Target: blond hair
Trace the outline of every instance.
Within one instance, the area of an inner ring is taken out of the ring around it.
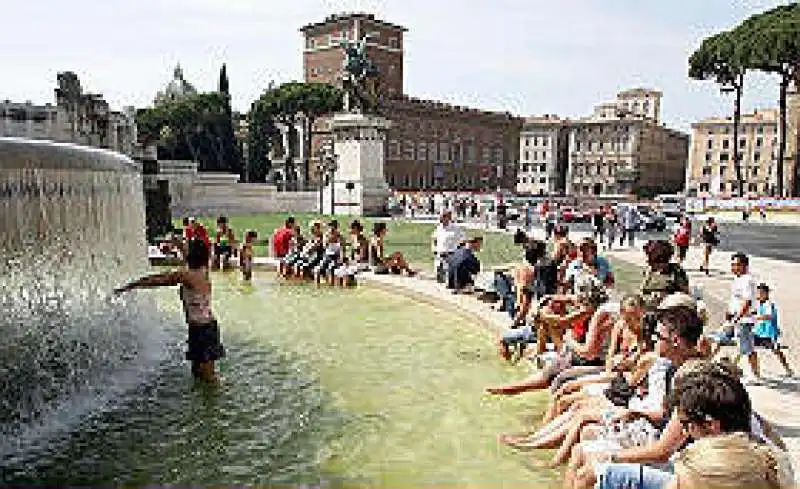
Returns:
[[[782,489],[787,487],[785,478],[780,470],[776,453],[769,447],[752,441],[746,434],[736,433],[702,438],[680,452],[675,463],[675,472],[679,477],[679,487],[685,487],[711,489],[732,489],[736,488],[759,489]]]

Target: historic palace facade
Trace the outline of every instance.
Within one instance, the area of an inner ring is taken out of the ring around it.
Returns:
[[[414,98],[405,94],[403,82],[404,62],[404,27],[381,21],[368,14],[332,15],[321,22],[307,25],[300,29],[305,37],[303,58],[305,81],[340,85],[345,53],[339,43],[342,39],[357,40],[366,37],[367,54],[377,65],[379,71],[378,84],[381,114],[391,120],[393,124],[387,135],[385,172],[387,181],[392,188],[399,190],[460,190],[515,189],[519,155],[519,135],[523,120],[506,113],[496,113]],[[317,148],[326,137],[326,120],[317,124],[313,146]]]

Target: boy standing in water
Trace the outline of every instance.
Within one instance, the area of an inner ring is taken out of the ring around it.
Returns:
[[[245,281],[250,281],[252,277],[253,259],[254,252],[253,251],[253,243],[257,237],[257,232],[252,230],[248,230],[245,235],[244,242],[241,247],[239,255],[240,261],[240,267]]]
[[[188,327],[188,350],[185,357],[192,363],[191,371],[194,377],[212,384],[217,382],[215,362],[226,355],[220,340],[219,327],[211,309],[211,296],[212,286],[208,275],[209,249],[203,240],[193,239],[187,243],[186,268],[174,271],[146,276],[113,290],[116,295],[135,289],[180,285],[181,289],[180,295]]]

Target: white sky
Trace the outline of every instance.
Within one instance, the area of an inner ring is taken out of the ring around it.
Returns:
[[[685,130],[693,120],[731,112],[731,96],[722,96],[712,82],[695,82],[686,77],[688,57],[704,37],[731,27],[747,16],[784,2],[761,0],[371,0],[141,0],[0,0],[0,99],[52,103],[57,71],[75,70],[87,91],[103,93],[113,107],[150,105],[156,92],[170,80],[175,63],[180,62],[188,80],[201,90],[215,89],[221,64],[227,62],[235,110],[245,111],[272,80],[279,82],[302,79],[302,37],[297,28],[341,11],[368,11],[381,19],[406,26],[405,85],[407,94],[485,109],[509,111],[521,116],[551,113],[573,117],[587,115],[595,104],[612,99],[618,90],[642,85],[664,91],[663,118],[670,126]],[[744,105],[746,110],[777,105],[777,82],[768,76],[749,76]]]

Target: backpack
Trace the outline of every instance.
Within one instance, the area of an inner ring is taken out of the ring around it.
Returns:
[[[555,294],[557,290],[558,278],[558,267],[556,262],[549,258],[541,258],[534,266],[533,293],[536,298],[540,298],[549,295]]]

